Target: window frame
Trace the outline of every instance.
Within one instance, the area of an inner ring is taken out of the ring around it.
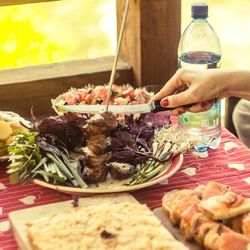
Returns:
[[[181,8],[181,0],[156,0],[152,1],[142,0],[131,0],[130,8],[123,40],[118,68],[119,77],[116,82],[120,84],[130,83],[136,86],[159,84],[163,84],[177,70],[177,47],[180,36]],[[108,83],[112,67],[114,57],[96,58],[95,59],[71,61],[13,69],[4,70],[0,71],[0,106],[2,110],[11,110],[25,117],[30,116],[30,107],[34,106],[36,115],[49,115],[53,113],[50,103],[51,98],[54,98],[71,87],[81,87],[85,84],[99,84]],[[125,0],[116,0],[117,10],[117,27],[118,33],[123,13]],[[7,5],[40,2],[47,2],[47,0],[4,0],[0,5]],[[87,71],[88,67],[91,68],[91,72]]]

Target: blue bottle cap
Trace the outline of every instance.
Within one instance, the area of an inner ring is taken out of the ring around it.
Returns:
[[[193,4],[192,5],[192,17],[196,19],[197,18],[207,18],[208,16],[208,5],[205,3],[195,3]]]

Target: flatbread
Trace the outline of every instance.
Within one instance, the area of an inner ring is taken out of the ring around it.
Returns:
[[[188,250],[185,246],[174,238],[154,215],[145,205],[124,202],[110,205],[102,204],[98,204],[94,206],[83,207],[78,210],[68,214],[60,214],[29,223],[28,226],[28,236],[34,250],[55,250],[57,249],[64,250],[72,249],[70,250],[79,249],[86,250],[90,249],[99,250],[143,250],[147,249],[156,250]]]

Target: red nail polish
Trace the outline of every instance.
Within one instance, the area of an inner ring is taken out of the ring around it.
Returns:
[[[160,105],[166,107],[169,105],[169,102],[167,98],[165,98],[161,100]]]

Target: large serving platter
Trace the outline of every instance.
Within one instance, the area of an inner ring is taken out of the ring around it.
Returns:
[[[124,180],[120,181],[112,179],[108,179],[104,182],[103,183],[99,183],[98,186],[94,185],[90,185],[89,187],[85,188],[77,188],[62,186],[55,185],[36,179],[34,181],[35,184],[51,189],[61,192],[75,195],[94,194],[112,193],[125,192],[130,192],[148,187],[152,186],[161,182],[164,180],[169,178],[175,174],[180,168],[183,162],[183,154],[178,154],[180,155],[175,156],[170,164],[170,166],[164,171],[158,174],[157,176],[150,180],[141,184],[130,186],[124,184],[128,182],[128,180]]]

